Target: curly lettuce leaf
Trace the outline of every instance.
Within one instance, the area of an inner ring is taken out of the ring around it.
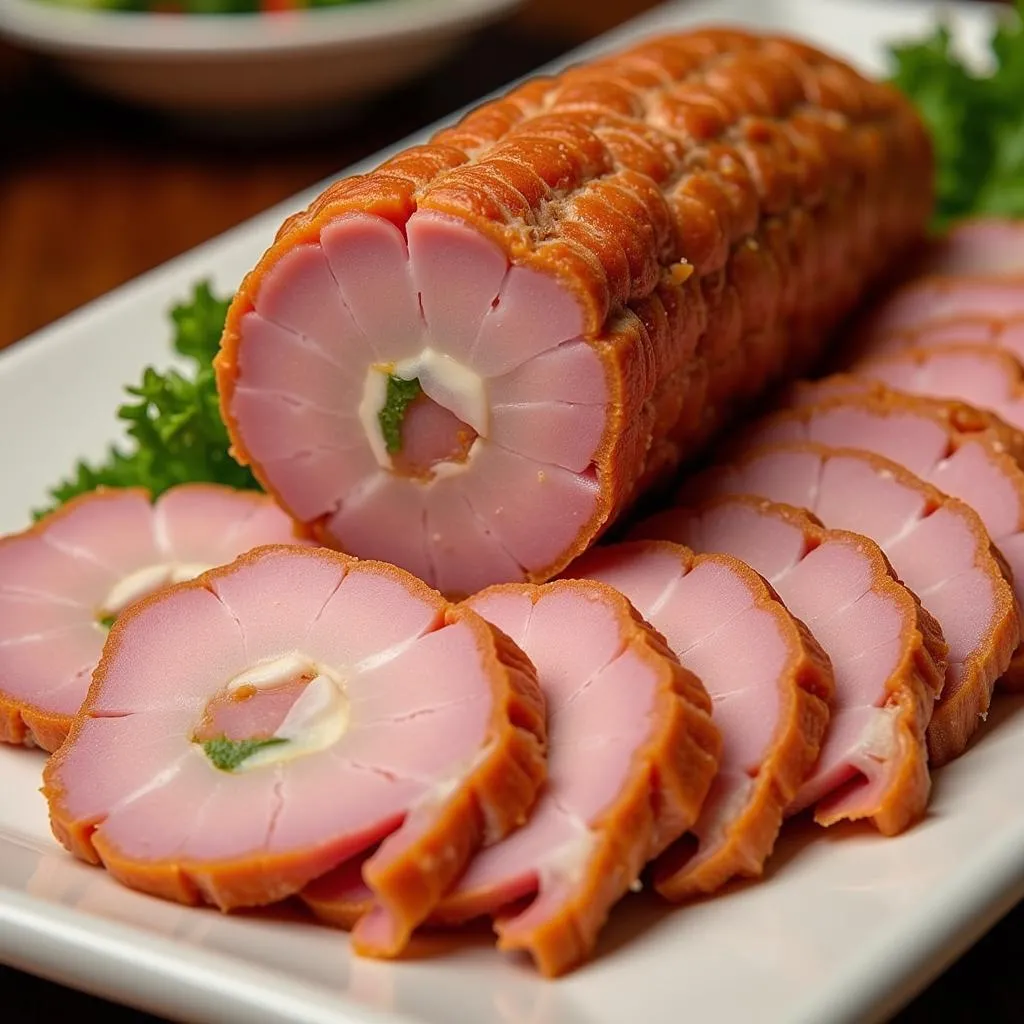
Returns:
[[[72,498],[100,487],[145,487],[155,497],[175,485],[191,482],[214,482],[242,489],[259,489],[250,471],[236,463],[229,454],[229,437],[221,417],[212,362],[217,351],[230,299],[216,298],[205,280],[195,285],[191,299],[177,305],[169,312],[174,326],[173,349],[191,365],[187,370],[145,368],[140,383],[126,388],[128,399],[118,408],[118,416],[125,424],[126,441],[110,447],[104,460],[96,464],[80,461],[69,476],[50,489],[51,505],[34,513],[37,519]]]
[[[989,42],[993,71],[980,75],[967,66],[954,50],[948,25],[941,23],[930,37],[890,48],[896,70],[891,81],[914,102],[930,130],[935,146],[937,166],[935,230],[941,230],[954,220],[977,214],[1024,216],[1024,8],[1024,0],[1019,0],[999,22]]]

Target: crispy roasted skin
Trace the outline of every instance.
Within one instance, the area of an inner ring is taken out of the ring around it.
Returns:
[[[355,564],[399,579],[411,592],[436,604],[443,622],[465,621],[476,636],[483,666],[495,697],[484,757],[446,800],[440,812],[413,841],[387,857],[367,866],[367,882],[372,886],[377,906],[386,909],[395,923],[393,941],[384,945],[354,933],[353,948],[366,955],[394,956],[464,868],[475,849],[506,834],[525,820],[546,777],[546,708],[533,665],[507,637],[470,610],[453,605],[414,577],[383,562],[362,561],[325,549],[284,547],[300,558],[333,558],[347,566]],[[52,831],[63,846],[82,860],[101,865],[126,886],[185,904],[211,903],[223,910],[274,903],[297,892],[309,881],[336,866],[337,858],[329,848],[292,850],[270,855],[258,850],[250,856],[223,862],[202,862],[186,858],[147,860],[130,857],[104,838],[100,820],[74,818],[66,808],[62,763],[97,704],[107,668],[116,656],[128,623],[151,604],[170,599],[183,588],[205,588],[211,580],[234,571],[230,566],[211,571],[134,604],[115,622],[86,700],[64,743],[45,765],[42,790],[48,802]],[[256,548],[238,560],[253,560],[277,545]]]
[[[367,173],[339,180],[282,225],[276,240],[242,283],[229,312],[216,367],[223,411],[236,457],[270,487],[261,465],[251,463],[230,408],[238,371],[240,327],[267,272],[295,246],[317,240],[322,226],[350,211],[378,214],[402,228],[415,209],[435,211],[461,219],[501,246],[511,261],[552,275],[577,297],[585,316],[586,336],[605,364],[610,393],[605,434],[593,461],[601,490],[593,515],[555,562],[529,574],[534,581],[553,577],[640,497],[697,452],[738,406],[781,377],[795,374],[815,358],[829,332],[922,235],[931,211],[933,158],[928,133],[907,100],[886,85],[868,81],[842,62],[794,41],[711,27],[702,31],[652,39],[621,53],[528,82]]]

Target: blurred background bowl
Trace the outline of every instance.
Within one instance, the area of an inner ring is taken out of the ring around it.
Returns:
[[[472,31],[517,6],[522,0],[370,0],[337,7],[326,6],[262,13],[214,14],[168,14],[80,8],[42,0],[0,0],[0,33],[22,47],[55,59],[67,74],[111,96],[168,113],[217,120],[228,118],[238,125],[303,118],[366,98],[424,73],[445,58]]]

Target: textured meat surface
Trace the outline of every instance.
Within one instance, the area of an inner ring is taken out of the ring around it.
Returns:
[[[948,662],[941,698],[935,709],[927,734],[931,766],[937,767],[961,754],[988,710],[995,681],[1006,671],[1020,638],[1019,608],[1000,560],[977,513],[961,501],[951,498],[918,478],[897,463],[868,452],[806,443],[779,444],[753,450],[734,462],[693,478],[681,489],[680,501],[686,505],[719,496],[750,494],[811,511],[825,526],[862,534],[875,541],[884,552],[899,579],[912,590],[939,623],[948,646]]]
[[[968,503],[979,515],[989,535],[1009,567],[1017,600],[1024,605],[1024,484],[1019,435],[974,409],[960,404],[884,391],[866,395],[841,395],[769,416],[753,427],[745,443],[804,441],[838,447],[859,448],[891,459],[949,495]],[[1007,672],[1007,684],[1017,686],[1024,680],[1024,652],[1017,652]]]
[[[74,499],[23,532],[0,539],[0,742],[34,745],[51,752],[60,745],[86,695],[93,670],[99,660],[110,621],[134,600],[159,588],[230,561],[250,548],[267,543],[300,543],[292,521],[266,496],[213,485],[195,484],[172,488],[154,502],[140,489],[98,490]]]
[[[318,549],[270,545],[137,603],[115,623],[87,699],[66,742],[48,763],[43,778],[54,834],[75,856],[104,866],[123,884],[184,903],[210,902],[223,909],[266,904],[285,898],[337,864],[380,844],[361,869],[374,901],[352,936],[357,952],[383,956],[397,953],[482,843],[495,841],[523,820],[544,778],[545,708],[533,667],[518,648],[469,610],[456,608],[402,570]],[[248,705],[245,713],[220,714],[237,702]],[[280,689],[295,697],[285,711]]]
[[[843,819],[869,818],[882,833],[894,835],[917,821],[925,811],[930,790],[925,733],[944,678],[947,649],[938,624],[911,592],[898,582],[879,546],[860,534],[824,529],[804,511],[750,496],[717,499],[699,507],[669,509],[639,524],[631,534],[639,538],[661,538],[686,545],[697,552],[721,552],[741,559],[766,578],[792,613],[807,626],[831,661],[835,680],[835,705],[818,761],[787,811],[793,814],[813,804],[817,822],[827,825]]]
[[[525,824],[499,843],[479,852],[430,920],[452,924],[486,914],[495,918],[500,949],[526,949],[546,976],[562,974],[588,956],[612,905],[630,888],[647,862],[694,824],[717,768],[721,737],[710,719],[711,701],[697,678],[682,668],[661,637],[641,621],[627,600],[609,587],[593,581],[571,580],[542,585],[510,584],[489,588],[466,603],[516,642],[536,666],[548,707],[549,767],[546,788]],[[303,897],[318,915],[346,926],[360,915],[361,878],[344,867],[311,885]]]
[[[794,42],[723,29],[662,38],[517,89],[369,173],[338,181],[287,223],[234,297],[217,362],[219,390],[235,454],[287,508],[330,545],[399,563],[452,595],[468,595],[489,582],[549,579],[582,551],[646,490],[664,481],[740,404],[812,358],[829,330],[920,235],[930,213],[931,151],[923,127],[905,99],[840,62]],[[414,380],[423,388],[407,412],[386,397]]]
[[[696,555],[687,547],[664,541],[636,541],[594,549],[570,567],[570,574],[603,581],[625,594],[643,617],[662,633],[683,665],[698,676],[714,702],[712,716],[722,735],[721,765],[710,793],[692,832],[664,853],[655,867],[656,886],[661,894],[674,901],[717,890],[734,876],[759,877],[772,850],[785,812],[816,762],[828,723],[834,681],[829,660],[803,624],[793,618],[762,578],[742,562],[728,555]]]

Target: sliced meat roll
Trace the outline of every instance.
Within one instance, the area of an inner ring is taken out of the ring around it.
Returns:
[[[514,640],[536,665],[549,712],[548,785],[526,823],[498,844],[478,853],[456,886],[431,917],[435,922],[456,923],[487,914],[495,917],[500,949],[528,951],[545,976],[562,974],[589,956],[612,905],[634,884],[646,863],[694,824],[717,768],[721,737],[710,719],[711,702],[699,679],[681,667],[660,636],[641,621],[627,600],[609,587],[593,581],[571,580],[544,585],[512,584],[489,588],[466,603]],[[346,926],[358,916],[361,892],[359,875],[346,868],[313,883],[304,894],[305,901],[320,915]]]
[[[897,354],[870,359],[857,364],[854,369],[856,376],[901,392],[926,397],[959,400],[996,414],[1008,425],[1018,430],[1024,430],[1024,369],[1018,359],[1007,351],[983,345],[951,345],[908,349]]]
[[[155,503],[141,489],[99,490],[72,500],[24,532],[0,539],[0,742],[34,745],[53,752],[62,742],[85,697],[111,623],[132,602],[162,587],[226,563],[255,546],[268,543],[300,543],[292,521],[266,496],[208,484],[179,485],[163,494]]]
[[[792,814],[814,804],[816,821],[825,826],[843,819],[869,818],[884,835],[898,834],[923,816],[930,790],[925,734],[945,675],[947,648],[937,622],[895,577],[882,551],[867,537],[845,531],[825,529],[806,512],[749,495],[715,500],[695,509],[672,508],[637,525],[631,536],[672,540],[699,552],[723,552],[743,560],[769,581],[793,615],[805,623],[830,659],[835,677],[835,705],[819,759],[787,811]]]
[[[544,779],[545,704],[532,666],[519,649],[472,611],[452,606],[418,580],[391,565],[358,560],[322,549],[270,546],[136,604],[115,622],[87,699],[67,741],[46,766],[44,783],[54,834],[78,858],[103,865],[125,885],[184,903],[210,902],[223,909],[272,903],[299,891],[307,882],[380,842],[363,869],[375,903],[354,931],[354,949],[372,955],[395,955],[447,890],[481,843],[497,841],[525,818]]]
[[[655,867],[655,885],[662,895],[674,901],[714,891],[734,877],[759,877],[776,840],[784,814],[816,762],[828,723],[834,682],[828,659],[806,628],[788,612],[771,588],[747,565],[727,555],[697,555],[680,545],[662,541],[637,541],[593,549],[568,569],[573,576],[597,579],[618,589],[665,638],[684,666],[697,674],[714,701],[713,719],[722,735],[721,765],[701,814],[689,835],[668,850]]]
[[[931,210],[932,155],[924,126],[905,96],[800,43],[727,29],[667,36],[519,88],[369,172],[336,182],[286,224],[234,296],[216,363],[221,404],[235,454],[293,514],[330,546],[400,564],[450,595],[464,596],[494,582],[550,579],[598,537],[641,493],[666,479],[741,404],[814,357],[831,327],[920,239]]]
[[[920,324],[881,330],[864,335],[861,340],[860,355],[864,358],[898,352],[911,348],[928,348],[951,345],[981,345],[1006,351],[1024,363],[1024,315],[997,316],[982,313],[973,315],[956,315],[926,320]]]
[[[938,275],[916,278],[896,289],[871,312],[856,332],[858,346],[864,350],[874,349],[881,339],[896,332],[925,332],[931,327],[953,319],[971,318],[997,320],[1024,317],[1024,272],[1018,276],[956,276]]]
[[[1024,220],[992,217],[977,217],[960,222],[929,245],[920,268],[921,273],[953,275],[976,274],[992,275],[999,274],[1024,275]]]
[[[878,543],[901,581],[914,592],[939,623],[949,649],[944,687],[927,732],[930,762],[935,768],[960,755],[987,712],[994,683],[1006,670],[1020,640],[1019,608],[999,557],[977,512],[912,474],[900,464],[862,450],[828,448],[822,445],[793,443],[766,446],[690,480],[678,495],[682,504],[693,504],[718,496],[751,494],[808,510],[827,526],[863,534]]]
[[[855,364],[850,372],[834,374],[817,380],[798,381],[787,391],[783,406],[809,406],[842,395],[871,395],[884,399],[892,390],[913,396],[960,401],[994,414],[1008,426],[1019,432],[1024,432],[1024,369],[1016,356],[1006,351],[979,344],[908,348],[891,354],[868,358]]]
[[[1020,438],[970,407],[887,392],[880,395],[837,396],[812,405],[773,414],[754,426],[744,443],[768,443],[806,441],[836,447],[858,448],[890,458],[952,497],[962,499],[978,513],[990,537],[1009,567],[1017,599],[1024,607],[1024,472],[1021,468]],[[1018,651],[1008,670],[1006,683],[1016,686],[1024,683],[1024,652]]]

